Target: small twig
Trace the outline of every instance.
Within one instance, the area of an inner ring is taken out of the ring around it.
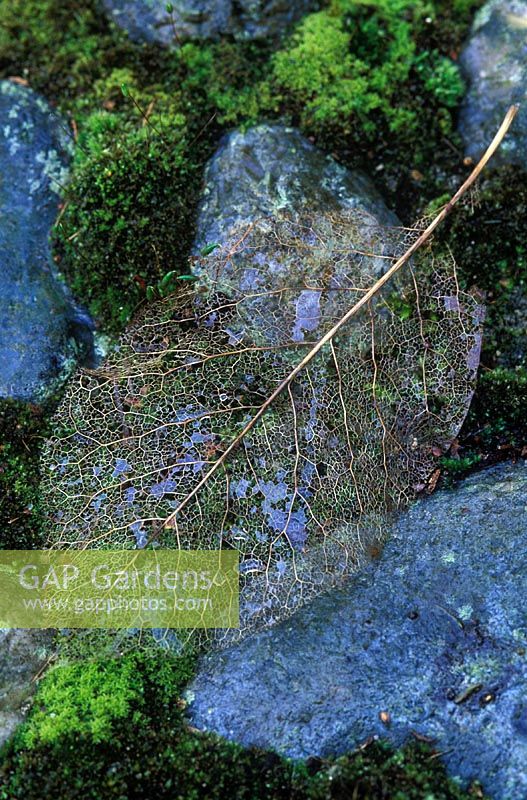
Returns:
[[[149,118],[149,112],[144,110],[142,107],[125,85],[120,88],[122,92],[125,97],[129,97],[134,105],[141,115],[143,119],[144,124],[151,128],[166,146],[170,146],[170,144],[161,133],[154,125]]]
[[[175,20],[174,13],[173,4],[167,4],[166,9],[169,14],[171,24],[175,40],[179,48],[181,49],[182,43],[179,37]]]
[[[217,110],[213,114],[205,124],[191,141],[188,147],[191,148],[202,135],[211,123],[213,122],[217,115]]]

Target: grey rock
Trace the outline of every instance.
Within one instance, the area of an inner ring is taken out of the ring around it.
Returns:
[[[51,256],[49,238],[51,228],[57,216],[60,188],[66,180],[70,147],[66,129],[44,100],[29,89],[8,81],[1,81],[0,86],[0,297],[0,396],[31,400],[41,400],[52,391],[80,354],[89,357],[93,349],[92,324],[86,314],[74,304],[63,283],[58,279]]]
[[[387,228],[395,231],[400,223],[387,207],[369,177],[358,171],[353,172],[340,165],[311,144],[298,130],[279,125],[262,124],[245,132],[235,131],[226,136],[205,170],[205,190],[199,207],[195,255],[208,245],[243,236],[251,228],[249,250],[235,247],[231,258],[221,265],[221,273],[214,259],[207,259],[194,270],[208,276],[226,294],[232,296],[241,291],[255,291],[256,298],[243,303],[240,312],[255,338],[257,326],[266,343],[277,344],[284,335],[288,341],[302,341],[347,308],[350,296],[345,292],[327,292],[322,299],[319,291],[306,289],[304,284],[327,285],[327,266],[333,263],[331,285],[342,289],[373,271],[377,277],[389,263],[382,256],[394,250]],[[285,287],[300,287],[286,296],[261,292]],[[379,253],[379,258],[366,260],[354,249]],[[273,221],[285,217],[294,221],[291,231],[287,222],[278,223],[278,229],[273,231]],[[291,247],[282,246],[290,236]],[[273,325],[273,320],[279,320],[280,330]]]
[[[443,491],[415,505],[395,524],[380,560],[367,566],[341,589],[322,595],[290,620],[251,636],[235,647],[205,656],[188,694],[192,724],[249,745],[268,746],[293,757],[346,752],[372,734],[400,744],[413,730],[436,739],[450,773],[465,782],[478,777],[494,800],[511,800],[527,796],[527,547],[527,464],[501,465],[470,477],[454,490]],[[381,710],[391,714],[391,727],[385,727],[378,717]]]
[[[52,651],[52,634],[48,631],[41,631],[10,629],[0,629],[0,745],[4,743],[23,720],[31,704],[31,697],[37,685],[36,679],[47,661]]]
[[[476,16],[471,34],[461,56],[460,61],[469,88],[460,113],[459,128],[464,141],[466,153],[474,159],[479,158],[489,144],[509,106],[513,103],[524,103],[527,96],[527,47],[526,42],[527,20],[527,0],[489,0]],[[522,107],[519,112],[508,135],[494,158],[494,163],[509,163],[524,166],[527,154],[527,107]]]
[[[299,213],[303,211],[324,212],[361,209],[375,217],[380,225],[399,225],[396,215],[389,211],[370,178],[363,173],[346,169],[309,142],[298,130],[280,125],[261,124],[246,131],[233,131],[225,136],[206,170],[204,191],[198,215],[197,249],[211,242],[223,241],[235,231],[261,217],[271,216],[283,211]]]
[[[292,3],[287,0],[220,0],[174,0],[172,14],[168,13],[166,0],[128,0],[124,3],[117,0],[103,0],[105,8],[117,25],[127,31],[133,40],[159,43],[166,46],[175,46],[184,41],[191,40],[216,39],[224,35],[231,35],[238,39],[259,39],[278,36],[304,14],[318,7],[316,0],[298,0]]]

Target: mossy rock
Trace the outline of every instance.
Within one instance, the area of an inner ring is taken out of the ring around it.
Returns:
[[[464,800],[470,796],[447,778],[442,766],[428,747],[414,744],[396,752],[384,744],[374,744],[359,752],[334,760],[312,759],[306,763],[296,763],[259,748],[246,749],[211,734],[201,734],[187,725],[181,692],[193,669],[192,656],[171,660],[162,655],[155,658],[133,654],[111,661],[90,660],[52,668],[42,683],[27,723],[2,753],[0,797],[6,800],[39,800],[43,797],[66,796],[72,800],[141,800],[155,795],[160,800],[224,800],[225,796],[240,800],[266,797],[272,800],[335,800],[352,794],[358,799],[385,796],[421,800],[424,792],[438,800]]]

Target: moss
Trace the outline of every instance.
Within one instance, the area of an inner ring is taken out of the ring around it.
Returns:
[[[273,60],[273,76],[279,86],[299,109],[303,125],[317,132],[333,128],[345,135],[358,130],[369,139],[375,136],[378,122],[382,121],[388,130],[399,135],[415,131],[419,116],[413,108],[401,101],[401,88],[408,82],[416,55],[412,29],[411,4],[403,0],[388,3],[383,0],[365,3],[335,0],[327,9],[307,17],[298,27],[289,47],[276,54]],[[398,102],[393,102],[397,92]]]
[[[102,663],[96,661],[53,668],[41,686],[30,721],[19,733],[22,746],[31,747],[38,743],[55,743],[69,731],[72,735],[87,734],[96,742],[107,739],[111,732],[113,721],[127,716],[130,712],[130,704],[136,698],[139,688],[139,683],[132,659],[113,659]]]
[[[70,188],[70,196],[84,199],[67,205],[58,230],[65,271],[69,276],[72,290],[88,303],[93,314],[107,323],[106,328],[120,329],[129,319],[135,307],[145,295],[146,286],[157,282],[170,270],[187,271],[186,261],[193,235],[193,221],[200,170],[187,156],[184,138],[185,119],[173,114],[170,129],[157,114],[152,123],[162,134],[163,140],[147,126],[126,128],[121,117],[107,112],[96,112],[86,119]]]
[[[442,770],[432,758],[433,754],[430,748],[416,742],[396,751],[381,742],[372,745],[357,754],[343,756],[329,764],[314,777],[307,793],[310,800],[342,800],[349,797],[365,800],[373,798],[389,798],[393,800],[442,800],[467,797],[483,797],[481,789],[475,784],[466,792],[453,782],[447,779]]]
[[[40,474],[39,469],[40,446],[47,431],[47,422],[44,412],[39,407],[12,400],[0,400],[0,526],[2,533],[0,544],[1,549],[31,549],[39,546],[41,533],[41,521],[38,488]]]
[[[17,741],[21,747],[31,748],[39,745],[56,744],[65,737],[85,736],[96,743],[111,738],[115,721],[127,718],[130,723],[139,726],[143,720],[145,683],[155,680],[157,693],[162,702],[167,702],[178,690],[191,673],[192,657],[179,657],[175,663],[164,653],[160,652],[157,658],[141,653],[132,653],[120,658],[93,658],[53,667],[40,686],[29,721],[17,732]]]
[[[43,680],[27,725],[3,751],[1,798],[34,800],[54,796],[88,800],[131,800],[142,798],[194,800],[233,798],[248,800],[263,797],[273,800],[334,800],[352,796],[358,798],[387,797],[411,800],[426,796],[438,800],[461,800],[475,794],[465,792],[447,778],[439,759],[431,759],[432,750],[416,743],[396,752],[384,744],[374,744],[354,754],[331,760],[309,759],[307,763],[290,761],[266,750],[249,749],[188,727],[180,692],[193,671],[193,655],[170,659],[164,654],[148,657],[135,653],[107,663],[94,661],[53,668]],[[50,726],[51,713],[63,723]]]
[[[16,75],[26,80],[32,87],[54,99],[64,100],[66,104],[78,107],[83,97],[91,95],[94,81],[106,74],[111,63],[117,64],[129,47],[126,36],[110,28],[96,2],[64,2],[58,0],[1,0],[0,5],[0,68],[4,76]]]
[[[521,366],[514,369],[498,368],[482,372],[470,412],[464,427],[470,446],[488,451],[495,451],[505,457],[521,453],[525,448],[527,441],[527,423],[525,412],[527,405],[527,369]]]

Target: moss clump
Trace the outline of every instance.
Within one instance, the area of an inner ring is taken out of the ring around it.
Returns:
[[[130,714],[130,706],[140,690],[140,682],[132,658],[73,664],[52,669],[41,685],[29,723],[18,733],[21,746],[31,747],[38,743],[49,744],[57,742],[67,733],[74,735],[88,735],[96,742],[107,739],[111,733],[113,722]],[[136,715],[131,713],[133,721]]]
[[[192,655],[170,658],[164,652],[155,656],[134,653],[109,662],[94,661],[53,668],[43,680],[28,722],[3,752],[0,798],[34,800],[46,797],[67,797],[71,800],[131,800],[155,797],[161,800],[211,800],[268,798],[272,800],[333,800],[352,796],[358,798],[386,797],[416,800],[425,796],[439,800],[462,800],[470,796],[447,778],[438,759],[431,760],[431,750],[417,744],[396,752],[380,743],[354,754],[334,760],[311,759],[306,763],[289,761],[273,753],[241,746],[189,728],[184,716],[184,703],[180,698],[182,688],[192,674],[194,659]]]
[[[527,443],[527,423],[525,411],[527,407],[527,368],[520,366],[514,369],[498,367],[492,370],[482,371],[476,393],[465,426],[469,446],[494,454],[494,457],[507,457],[522,454]]]
[[[333,763],[328,763],[315,775],[310,784],[306,796],[312,800],[341,800],[352,797],[361,800],[373,800],[373,798],[389,798],[393,800],[460,800],[462,798],[474,797],[484,798],[481,789],[477,784],[473,784],[466,792],[446,777],[441,766],[431,758],[434,754],[429,747],[414,743],[395,751],[386,744],[381,742],[371,745],[361,752],[336,759]]]
[[[193,217],[197,195],[198,168],[186,154],[185,119],[173,115],[171,125],[163,125],[157,114],[152,122],[163,138],[147,126],[127,125],[119,115],[97,111],[86,120],[77,154],[70,191],[71,196],[84,200],[67,205],[59,226],[60,248],[73,291],[86,301],[95,317],[106,321],[106,328],[122,328],[129,319],[136,305],[144,298],[146,287],[157,282],[169,271],[183,272],[193,236]]]
[[[0,5],[0,69],[5,77],[15,75],[28,81],[31,87],[46,94],[53,99],[61,99],[77,107],[82,98],[91,94],[93,82],[106,73],[111,62],[116,61],[129,46],[125,35],[112,30],[106,22],[98,4],[92,0],[85,2],[54,0],[1,0]]]
[[[126,718],[130,724],[142,725],[145,702],[145,686],[155,681],[157,699],[167,704],[191,676],[194,658],[191,654],[172,659],[160,651],[156,657],[144,652],[127,654],[121,658],[102,657],[73,662],[52,668],[41,683],[29,720],[17,733],[17,744],[25,749],[41,745],[53,745],[68,737],[84,736],[96,743],[111,739],[115,722]]]
[[[450,130],[452,121],[445,109],[455,106],[462,96],[463,86],[457,66],[436,52],[417,52],[416,35],[427,11],[425,5],[401,0],[333,0],[329,7],[306,18],[298,27],[289,47],[277,53],[273,60],[273,78],[299,112],[303,126],[317,132],[334,131],[341,135],[357,134],[370,140],[377,136],[379,126],[403,140],[413,139],[422,121],[423,114],[419,107],[425,101],[441,108],[441,124],[444,130]]]
[[[0,540],[0,549],[31,549],[39,546],[41,533],[41,523],[38,488],[40,475],[39,468],[40,445],[48,431],[46,417],[42,410],[35,406],[16,401],[0,399],[0,527],[2,532]]]

